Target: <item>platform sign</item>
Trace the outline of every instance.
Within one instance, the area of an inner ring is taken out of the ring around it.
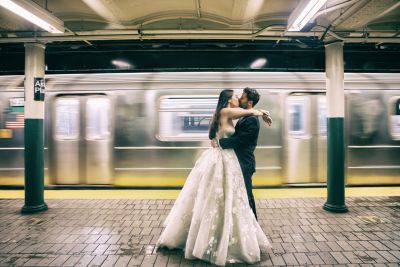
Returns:
[[[45,94],[44,89],[45,91],[45,82],[43,77],[34,77],[34,101],[44,101]]]

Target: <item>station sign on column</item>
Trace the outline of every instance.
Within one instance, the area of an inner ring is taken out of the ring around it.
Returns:
[[[34,77],[34,101],[44,101],[45,95],[45,81],[43,77]]]

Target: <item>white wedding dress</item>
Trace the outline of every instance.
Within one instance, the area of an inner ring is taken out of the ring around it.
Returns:
[[[233,149],[210,148],[203,153],[197,161],[175,203],[164,223],[165,228],[157,242],[157,247],[177,248],[184,249],[186,259],[202,259],[218,265],[237,262],[254,263],[260,261],[260,253],[271,247],[270,243],[257,221],[250,207],[239,162]],[[234,132],[234,127],[220,131],[219,137],[230,137]]]

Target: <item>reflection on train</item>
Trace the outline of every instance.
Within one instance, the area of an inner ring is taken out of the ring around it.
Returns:
[[[325,73],[309,73],[205,72],[195,73],[182,73],[76,74],[46,76],[45,157],[46,185],[176,186],[182,186],[197,158],[211,144],[207,138],[208,126],[221,89],[232,88],[240,94],[242,88],[248,86],[258,89],[262,95],[258,107],[270,110],[274,120],[272,128],[262,124],[256,155],[257,169],[254,179],[254,186],[267,186],[287,184],[318,184],[326,182],[327,126],[326,119],[327,105],[325,93]],[[346,183],[350,185],[373,184],[400,184],[400,78],[398,74],[353,74],[345,74],[345,97]],[[0,76],[0,185],[23,185],[24,165],[23,151],[24,111],[23,76]]]

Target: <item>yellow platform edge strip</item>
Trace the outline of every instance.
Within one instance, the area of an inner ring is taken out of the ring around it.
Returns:
[[[45,190],[45,199],[176,199],[179,194],[180,190]],[[256,199],[294,198],[302,198],[325,197],[327,196],[327,188],[285,188],[283,189],[254,189],[253,191]],[[346,197],[387,196],[400,196],[400,187],[356,187],[352,188],[346,188]],[[0,190],[0,199],[20,199],[24,198],[24,190]]]

